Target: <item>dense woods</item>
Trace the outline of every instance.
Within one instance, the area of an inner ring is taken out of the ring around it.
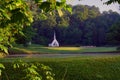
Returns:
[[[77,53],[82,53],[81,49],[83,49],[83,53],[85,51],[91,52],[91,50],[98,53],[103,49],[103,52],[109,51],[113,53],[119,52],[120,47],[117,47],[118,52],[115,47],[111,47],[106,49],[105,47],[96,47],[91,49],[85,49],[78,47],[78,46],[115,46],[120,45],[120,16],[118,13],[111,10],[107,12],[100,13],[99,8],[95,7],[96,6],[78,5],[74,6],[65,4],[67,0],[0,0],[0,57],[3,57],[3,53],[9,53],[13,51],[14,58],[5,56],[5,58],[0,58],[0,76],[0,80],[10,80],[8,79],[15,80],[13,79],[19,80],[23,79],[30,80],[50,80],[59,79],[65,80],[82,79],[93,79],[97,80],[102,79],[102,80],[119,79],[119,58],[116,54],[115,58],[111,56],[107,57],[107,55],[98,57],[95,53],[95,56],[89,56],[91,55],[84,56],[80,55],[81,57],[77,56]],[[55,31],[57,39],[61,46],[77,46],[77,47],[62,47],[57,50],[57,48],[52,51],[50,47],[41,47],[41,45],[48,46],[48,45],[53,39],[53,34]],[[19,59],[14,53],[18,55],[22,53],[23,55],[25,51],[34,55],[26,56],[25,55],[23,59],[21,54]],[[34,56],[38,49],[40,54],[47,53],[48,59],[43,56],[39,57],[38,54]],[[106,4],[110,4],[116,2],[120,4],[120,0],[107,0]],[[65,53],[69,53],[68,55],[75,53],[76,56],[63,57]],[[59,51],[62,56],[56,56],[54,57],[48,55],[50,54],[59,54]],[[40,45],[35,45],[28,47],[31,43],[40,44]],[[26,50],[22,51],[22,47],[31,50],[30,52]],[[12,48],[12,45],[15,45],[19,48]],[[18,44],[23,44],[25,47],[17,45]],[[45,64],[50,65],[50,67],[42,64],[41,63]],[[54,75],[51,71],[55,72]],[[62,48],[67,48],[63,50]]]
[[[85,6],[81,5],[75,6],[68,5],[66,4],[66,0],[58,0],[60,1],[54,0],[13,0],[5,0],[0,1],[0,50],[3,52],[8,53],[8,48],[12,47],[12,44],[17,43],[21,43],[25,44],[29,42],[45,45],[47,45],[52,40],[53,32],[56,31],[58,41],[59,41],[61,45],[69,45],[73,46],[78,45],[76,46],[85,45],[94,45],[99,46],[104,45],[115,44],[115,45],[119,43],[119,39],[118,37],[114,39],[115,36],[110,36],[111,34],[116,33],[116,30],[112,30],[114,29],[109,27],[114,26],[118,26],[117,23],[119,23],[119,14],[115,12],[111,11],[102,13],[102,15],[99,11],[99,9],[94,6],[90,7],[91,6]],[[120,3],[119,0],[109,0],[105,3],[107,4],[116,3]],[[103,31],[103,33],[102,34],[99,32]],[[71,11],[72,9],[70,8],[73,8],[73,12]]]
[[[72,8],[72,14],[67,11],[63,10],[64,14],[61,18],[56,12],[54,15],[47,14],[43,15],[42,14],[42,18],[39,19],[37,18],[32,25],[32,27],[23,31],[26,33],[28,32],[27,37],[29,37],[30,38],[26,40],[28,41],[23,40],[23,36],[22,38],[21,36],[22,40],[17,40],[22,43],[21,41],[26,42],[32,41],[32,43],[41,44],[41,45],[45,45],[47,46],[53,39],[53,34],[55,30],[57,37],[57,39],[61,46],[69,46],[67,45],[74,46],[83,46],[87,45],[100,46],[117,45],[119,45],[120,43],[120,37],[119,39],[120,31],[120,15],[116,12],[111,11],[113,10],[107,11],[109,12],[105,11],[102,13],[100,13],[99,8],[98,8],[94,6],[81,5],[77,5],[75,6],[71,6]],[[37,13],[37,15],[40,15],[40,13]],[[28,29],[29,31],[29,32],[27,31]],[[34,28],[34,32],[33,30]]]

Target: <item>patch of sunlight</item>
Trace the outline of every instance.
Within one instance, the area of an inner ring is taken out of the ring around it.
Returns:
[[[19,51],[20,53],[20,51],[27,52],[25,53],[31,54],[31,51],[27,50],[28,49],[18,48],[13,48]],[[21,53],[22,53],[23,52],[21,52]]]
[[[65,50],[74,51],[84,49],[80,47],[43,47],[45,48],[53,50]]]
[[[0,58],[3,58],[5,55],[5,53],[0,52]]]

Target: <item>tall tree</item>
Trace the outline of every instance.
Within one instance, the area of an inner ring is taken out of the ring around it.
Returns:
[[[10,47],[10,44],[13,40],[14,37],[13,36],[17,33],[22,33],[21,31],[24,25],[31,25],[29,24],[33,21],[32,17],[33,18],[30,10],[29,9],[29,8],[26,3],[27,2],[25,2],[21,0],[13,0],[15,1],[7,0],[8,1],[1,0],[0,3],[0,27],[1,33],[0,31],[1,35],[0,33],[1,39],[0,48],[1,50],[6,52],[7,54],[7,49],[9,45]]]
[[[23,1],[25,0],[1,0],[0,3],[0,28],[1,32],[0,32],[1,37],[0,42],[1,40],[0,47],[1,51],[5,51],[7,54],[7,50],[8,46],[10,46],[12,40],[13,42],[14,35],[20,33],[22,34],[22,32],[21,32],[24,26],[26,26],[30,25],[33,21],[33,13],[31,11],[32,9],[30,8],[34,6],[29,6],[29,3],[25,2],[29,0]],[[66,5],[66,0],[58,0],[60,1],[54,0],[34,0],[34,2],[36,5],[37,6],[38,6],[43,14],[44,14],[44,12],[54,13],[55,8],[61,17],[62,14],[61,10],[64,6],[65,9],[71,10],[68,8],[70,7]]]
[[[119,38],[120,34],[120,22],[116,22],[118,23],[113,24],[109,30],[109,33],[107,35],[107,39],[109,44],[120,45],[120,36]]]

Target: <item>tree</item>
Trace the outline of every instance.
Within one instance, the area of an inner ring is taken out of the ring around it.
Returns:
[[[119,38],[120,34],[120,22],[116,22],[118,23],[113,24],[110,29],[108,34],[107,35],[107,39],[109,44],[120,45],[120,36]]]
[[[80,45],[91,45],[100,46],[107,45],[107,39],[106,41],[107,33],[111,25],[114,24],[120,20],[120,17],[118,13],[116,12],[111,11],[107,11],[102,13],[100,13],[99,8],[95,7],[95,6],[77,5],[75,6],[71,6],[73,11],[72,10],[72,14],[68,13],[68,12],[63,10],[63,14],[64,13],[66,14],[61,17],[59,17],[58,14],[52,15],[45,20],[38,20],[34,22],[33,27],[34,28],[37,30],[36,36],[34,37],[33,42],[38,44],[46,45],[52,41],[54,29],[56,31],[57,39],[60,43],[60,45],[64,46],[66,45],[75,46],[75,44]],[[81,18],[84,15],[85,19]],[[45,16],[49,16],[47,13]],[[81,12],[83,15],[79,15],[81,14]],[[85,14],[83,14],[83,13],[87,13]],[[79,39],[78,41],[76,40]]]
[[[15,42],[18,44],[24,44],[25,46],[29,45],[29,42],[31,45],[32,38],[35,34],[36,36],[35,28],[34,30],[32,26],[27,27],[29,26],[27,26],[22,29],[23,34],[17,34],[13,37],[15,37]]]
[[[31,7],[33,6],[29,6],[29,4],[25,1],[29,1],[28,0],[24,1],[25,0],[1,0],[0,3],[0,34],[1,32],[0,37],[1,35],[0,40],[0,47],[1,51],[3,51],[7,53],[8,46],[10,47],[12,42],[14,42],[14,35],[17,34],[22,34],[22,31],[23,27],[30,26],[33,21],[33,13],[31,11]],[[41,0],[34,0],[34,2],[40,9],[43,14],[46,12],[50,12],[48,13],[53,14],[55,9],[56,9],[60,16],[62,15],[61,9],[64,7],[65,9],[70,11],[69,6],[66,5],[66,0],[59,0],[61,1],[53,0],[45,0],[47,1]]]
[[[105,3],[108,4],[115,3],[119,3],[120,5],[120,0],[109,0]]]
[[[22,31],[23,27],[28,26],[30,26],[33,21],[33,13],[31,11],[34,9],[30,9],[34,6],[35,5],[35,6],[41,8],[39,9],[43,14],[45,13],[54,14],[54,13],[56,9],[60,17],[61,16],[63,15],[62,10],[63,7],[66,10],[71,11],[70,5],[69,7],[66,3],[66,0],[33,0],[33,3],[34,5],[31,6],[27,1],[30,1],[28,0],[1,0],[0,3],[0,28],[1,32],[0,37],[1,35],[0,42],[0,47],[1,51],[5,51],[7,54],[7,50],[8,46],[10,47],[12,42],[14,42],[14,35],[17,34],[22,34]],[[120,3],[120,1],[118,0],[110,0],[106,3],[108,4],[112,4],[110,3],[116,2]],[[85,19],[86,19],[86,16],[84,16],[80,18]],[[84,12],[86,15],[87,10],[87,9],[85,9],[86,11]],[[83,15],[82,13],[81,15]]]
[[[17,33],[22,33],[21,31],[23,27],[23,26],[27,25],[31,25],[30,24],[33,20],[32,14],[30,10],[29,9],[29,8],[26,3],[27,2],[25,2],[21,0],[13,0],[15,1],[7,0],[8,1],[1,0],[0,3],[0,34],[1,38],[0,43],[0,49],[5,52],[8,53],[7,50],[8,46],[10,47],[12,42],[14,41],[14,37],[13,36]]]

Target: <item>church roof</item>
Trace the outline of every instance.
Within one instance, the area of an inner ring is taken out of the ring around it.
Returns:
[[[54,47],[56,46],[59,46],[59,44],[56,38],[56,33],[54,31],[54,38],[51,44],[48,45]]]

